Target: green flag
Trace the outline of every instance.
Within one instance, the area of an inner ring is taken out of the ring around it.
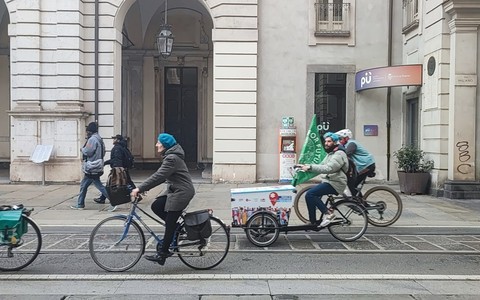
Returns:
[[[316,115],[314,115],[311,122],[310,128],[307,134],[299,159],[298,164],[320,164],[325,157],[326,153],[323,144],[323,140],[320,135],[317,126]],[[299,171],[294,174],[292,181],[292,185],[295,186],[304,182],[305,182],[318,175],[318,174],[310,172],[305,172]]]

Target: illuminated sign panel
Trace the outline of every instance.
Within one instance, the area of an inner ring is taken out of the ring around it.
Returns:
[[[419,65],[407,65],[387,67],[376,68],[364,70],[357,72],[355,78],[355,88],[357,92],[368,89],[383,87],[404,86],[422,86],[422,65],[418,64]]]

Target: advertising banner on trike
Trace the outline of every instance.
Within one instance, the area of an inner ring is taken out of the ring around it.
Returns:
[[[280,225],[288,225],[291,210],[295,196],[295,188],[291,185],[281,185],[279,186],[257,187],[231,189],[232,226],[239,227],[246,224],[249,218],[256,212],[260,210],[264,210],[276,215]]]

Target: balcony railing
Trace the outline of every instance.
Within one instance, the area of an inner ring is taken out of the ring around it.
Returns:
[[[411,30],[417,27],[418,27],[419,23],[418,12],[418,0],[403,0],[403,26],[402,30],[404,34]]]
[[[316,20],[316,25],[315,36],[350,36],[350,5],[349,3],[338,4],[330,3],[323,3],[315,2]]]

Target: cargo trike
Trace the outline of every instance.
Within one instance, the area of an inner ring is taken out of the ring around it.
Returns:
[[[326,228],[337,239],[344,242],[348,242],[357,240],[365,233],[368,224],[368,220],[364,207],[344,196],[338,196],[328,195],[326,202],[327,208],[333,210],[335,217],[325,228],[315,224],[288,225],[292,206],[295,197],[296,189],[291,185],[282,185],[278,186],[231,189],[232,227],[240,227],[244,230],[249,241],[253,244],[259,247],[266,247],[271,245],[278,239],[280,232],[286,233],[294,231],[320,231]]]

